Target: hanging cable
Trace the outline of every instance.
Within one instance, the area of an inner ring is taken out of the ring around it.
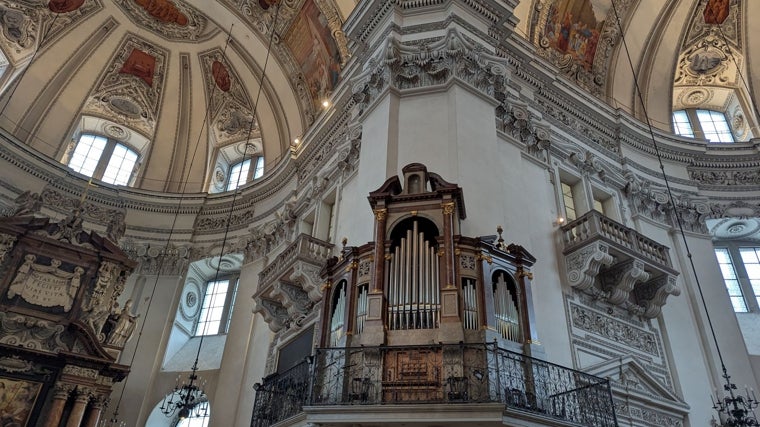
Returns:
[[[641,105],[648,128],[652,143],[659,165],[668,196],[668,201],[680,235],[690,266],[694,282],[696,286],[719,361],[725,383],[723,387],[728,396],[713,403],[713,408],[717,410],[722,417],[726,416],[727,425],[734,427],[758,425],[753,415],[749,415],[758,402],[753,396],[736,396],[734,391],[736,387],[730,380],[706,301],[686,236],[681,219],[678,214],[668,176],[665,171],[663,160],[649,117],[637,76],[626,40],[615,0],[610,0],[620,34],[624,49],[633,77],[636,94]]]

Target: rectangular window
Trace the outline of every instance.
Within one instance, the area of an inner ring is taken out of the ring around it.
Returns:
[[[731,258],[728,249],[724,248],[716,248],[715,252],[727,290],[735,312],[748,312],[747,304],[744,298],[734,266]],[[758,289],[760,289],[760,276],[757,281],[758,285]],[[755,259],[757,259],[757,254],[754,253]],[[748,264],[745,259],[745,266]],[[741,255],[744,259],[744,254]],[[760,267],[760,262],[757,266]],[[754,293],[758,294],[757,290]]]
[[[230,281],[225,279],[213,282],[208,282],[195,333],[196,336],[205,335],[214,335],[227,332],[220,330],[221,324],[227,325],[227,321],[223,323],[227,299],[227,295]]]
[[[126,185],[128,184],[138,158],[137,154],[125,146],[117,143],[114,148],[103,176],[102,180],[107,183],[118,185]]]
[[[262,177],[264,173],[264,157],[258,157],[256,163],[256,164],[253,175],[253,179],[257,179]]]
[[[740,248],[739,250],[741,258],[748,276],[749,281],[758,304],[760,304],[760,247],[754,247],[752,248]]]
[[[87,176],[92,176],[97,168],[101,156],[106,147],[108,140],[103,137],[92,135],[82,135],[78,142],[74,152],[71,157],[68,166],[77,172]]]
[[[714,143],[730,143],[734,142],[733,134],[732,133],[727,122],[724,114],[720,112],[708,110],[697,110],[697,116],[705,138]]]
[[[251,162],[252,160],[248,159],[234,165],[230,169],[226,191],[230,191],[235,190],[242,185],[246,183]]]
[[[686,137],[694,137],[693,129],[689,120],[687,112],[684,109],[679,111],[674,111],[672,117],[674,130],[676,134]]]
[[[602,201],[598,200],[599,199],[594,199],[593,202],[593,209],[600,213],[605,214],[605,213]]]
[[[565,219],[569,222],[575,220],[577,217],[575,203],[572,189],[571,185],[564,182],[561,182],[562,195],[565,213]]]

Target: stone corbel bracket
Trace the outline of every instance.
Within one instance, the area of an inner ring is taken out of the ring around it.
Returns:
[[[609,252],[609,247],[605,244],[598,242],[584,247],[570,254],[565,257],[568,279],[571,286],[579,290],[596,296],[600,293],[599,289],[594,286],[596,278],[602,266],[611,266],[614,261],[614,257]]]
[[[275,333],[288,328],[290,325],[290,317],[287,309],[277,301],[263,297],[257,297],[255,300],[254,313],[260,313],[271,329]]]
[[[680,295],[681,291],[677,284],[677,279],[675,275],[665,274],[636,287],[634,293],[639,304],[643,307],[644,311],[641,315],[646,318],[655,318],[661,313],[661,309],[665,304],[668,296],[672,295],[676,296]]]
[[[321,301],[323,296],[321,288],[321,282],[319,272],[319,268],[306,262],[300,260],[293,263],[293,271],[288,278],[291,282],[299,283],[304,291],[307,293],[309,300],[315,303]]]
[[[309,299],[308,295],[301,287],[283,280],[278,281],[280,282],[275,283],[272,295],[273,296],[281,299],[282,306],[286,308],[290,317],[298,317],[307,315],[310,310],[313,306],[313,302]]]
[[[648,281],[651,275],[644,270],[644,262],[632,259],[614,266],[610,269],[603,271],[601,275],[602,289],[610,293],[606,300],[613,305],[620,305],[627,301],[636,284]]]

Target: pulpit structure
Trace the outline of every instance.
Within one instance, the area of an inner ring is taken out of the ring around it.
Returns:
[[[505,243],[500,226],[494,236],[472,237],[461,235],[460,224],[466,217],[463,190],[417,163],[404,166],[402,178],[392,177],[368,197],[373,212],[375,241],[356,247],[345,245],[338,256],[329,260],[321,272],[324,280],[318,342],[313,356],[291,370],[268,377],[258,388],[252,426],[267,426],[303,411],[311,422],[334,423],[341,412],[325,409],[367,404],[367,414],[385,405],[408,404],[437,405],[487,405],[472,410],[518,413],[522,419],[551,420],[552,425],[616,426],[608,380],[540,360],[542,349],[536,335],[531,291],[532,267],[537,260],[520,245]]]
[[[81,212],[77,209],[60,222],[33,216],[15,216],[0,219],[0,356],[0,392],[3,396],[0,409],[3,425],[58,427],[96,427],[114,383],[122,380],[129,373],[129,367],[118,363],[123,347],[134,331],[137,317],[132,311],[130,300],[120,307],[119,302],[126,280],[136,265],[111,241],[94,232],[83,230]]]

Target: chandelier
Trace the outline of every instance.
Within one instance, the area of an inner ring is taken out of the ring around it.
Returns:
[[[725,380],[723,397],[717,394],[713,401],[713,409],[718,411],[719,421],[713,419],[713,425],[723,427],[743,427],[760,426],[754,411],[758,406],[758,401],[753,390],[745,390],[744,395],[736,393],[737,388],[735,384],[731,382],[725,366],[723,366],[723,377]]]
[[[179,420],[195,417],[208,417],[208,403],[206,395],[203,389],[207,381],[201,379],[197,374],[197,360],[187,380],[180,383],[181,376],[177,376],[177,381],[172,393],[164,397],[160,409],[163,414],[168,417],[172,417],[176,414]]]

